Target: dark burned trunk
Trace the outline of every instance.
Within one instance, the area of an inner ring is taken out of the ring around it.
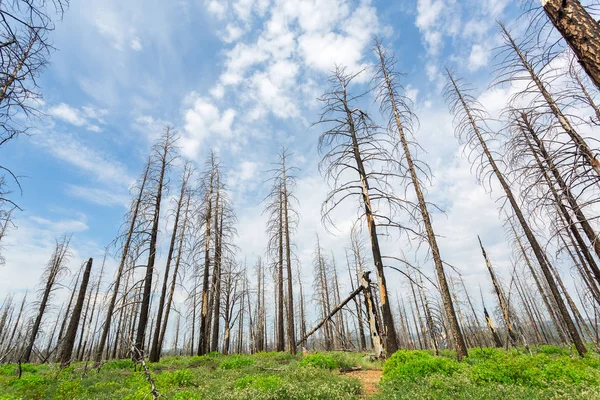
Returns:
[[[207,354],[209,351],[209,331],[208,327],[209,323],[209,291],[210,259],[210,243],[211,239],[212,207],[212,200],[214,188],[214,158],[213,160],[210,174],[209,189],[205,200],[206,204],[205,227],[205,254],[203,278],[202,290],[201,309],[199,340],[197,355]]]
[[[282,178],[283,216],[284,218],[283,225],[285,236],[285,251],[287,275],[287,302],[288,306],[287,333],[291,354],[296,354],[296,347],[294,315],[293,286],[291,255],[290,232],[288,189],[287,186],[287,174],[285,160],[285,152],[282,155],[282,170],[283,174]]]
[[[135,345],[137,351],[132,355],[137,361],[137,356],[143,356],[147,329],[150,305],[154,267],[156,257],[160,214],[164,184],[165,173],[168,165],[168,154],[171,147],[172,135],[169,128],[166,130],[160,156],[160,166],[153,209],[153,220],[150,238],[149,253],[144,282],[144,287],[142,297],[142,301],[136,334]]]
[[[102,360],[103,351],[106,345],[114,311],[118,296],[122,276],[129,252],[139,213],[145,186],[147,181],[150,167],[149,161],[145,170],[137,199],[133,211],[126,239],[122,253],[114,284],[113,292],[108,305],[102,333],[95,356],[95,366],[99,365]],[[116,343],[119,331],[116,331],[115,343]],[[122,309],[119,314],[122,315],[123,311]]]
[[[284,298],[283,265],[284,261],[283,236],[283,191],[280,187],[279,200],[279,210],[278,253],[279,257],[277,267],[277,292],[278,300],[277,304],[278,308],[277,315],[277,351],[285,351],[284,318]]]
[[[349,131],[352,141],[352,149],[360,179],[362,192],[362,202],[365,209],[365,213],[370,237],[372,254],[378,279],[381,308],[383,316],[384,334],[385,345],[387,353],[391,355],[398,350],[397,340],[390,303],[388,296],[387,285],[377,233],[377,229],[371,202],[368,179],[363,163],[355,130],[353,113],[348,107],[347,103],[344,100],[344,105],[349,127]]]
[[[71,361],[71,357],[77,332],[77,329],[80,323],[81,314],[88,284],[93,260],[91,257],[86,264],[77,300],[65,335],[64,342],[61,353],[60,361],[63,368],[69,365]]]
[[[173,277],[171,281],[170,291],[165,308],[165,314],[159,340],[159,350],[162,350],[163,345],[171,308],[176,285],[177,283],[178,274],[181,261],[187,224],[190,201],[190,198],[188,194],[184,216],[178,247],[178,252],[173,273]],[[191,320],[195,322],[195,317]],[[194,305],[194,314],[195,312],[195,303]],[[179,316],[178,318],[178,325],[179,323]]]
[[[584,8],[578,0],[541,0],[544,11],[554,26],[560,33],[566,41],[577,57],[581,66],[589,76],[599,90],[600,88],[600,25]]]
[[[185,174],[187,174],[187,168],[183,175],[179,198],[177,202],[174,222],[166,263],[162,287],[160,298],[156,315],[156,322],[154,335],[152,339],[152,344],[149,359],[150,362],[159,362],[162,344],[161,335],[161,324],[164,311],[164,306],[167,294],[167,290],[171,264],[173,257],[174,250],[176,242],[179,225],[179,221],[183,204],[187,181]]]
[[[217,192],[217,205],[215,209],[215,259],[213,273],[213,321],[211,347],[211,351],[218,351],[219,336],[220,330],[220,318],[221,296],[222,268],[222,251],[223,229],[223,215],[224,211],[223,207],[219,208],[219,192]]]

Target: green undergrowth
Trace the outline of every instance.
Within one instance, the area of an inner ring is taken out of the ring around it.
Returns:
[[[372,395],[373,399],[600,399],[600,357],[595,353],[579,359],[570,349],[553,346],[539,346],[530,353],[524,349],[506,351],[502,349],[471,349],[469,357],[458,363],[454,352],[444,350],[437,357],[428,351],[399,351],[383,363],[370,361],[368,355],[348,352],[333,352],[313,353],[305,356],[286,353],[261,353],[250,355],[221,355],[217,353],[191,357],[174,356],[164,357],[159,363],[146,363],[160,395],[167,399],[316,399],[355,399],[364,398],[360,382],[342,372],[357,367],[364,369],[382,369],[383,376],[379,393]],[[129,360],[114,360],[104,364],[99,373],[84,363],[76,363],[61,371],[56,364],[33,365],[23,363],[19,380],[17,365],[0,365],[0,400],[27,399],[150,399],[151,387],[143,371]]]
[[[514,399],[600,399],[600,356],[591,353],[582,358],[573,355],[570,349],[553,346],[543,346],[532,350],[532,355],[527,351],[484,348],[470,350],[469,357],[462,362],[457,361],[454,352],[444,351],[437,358],[430,351],[399,351],[390,357],[383,366],[383,377],[380,386],[382,391],[375,397],[381,399]]]
[[[380,368],[380,364],[370,362],[363,354],[338,352],[318,353],[306,356],[272,352],[249,355],[232,355],[226,356],[216,353],[195,357],[184,357],[176,356],[164,357],[159,363],[146,363],[159,393],[169,399],[317,399],[359,399],[362,391],[361,385],[357,380],[340,373],[339,368]],[[151,387],[139,365],[135,371],[131,360],[114,360],[104,364],[99,372],[90,368],[91,364],[77,363],[61,371],[57,365],[22,365],[22,376],[19,380],[16,365],[0,365],[0,400],[17,399],[149,399]]]

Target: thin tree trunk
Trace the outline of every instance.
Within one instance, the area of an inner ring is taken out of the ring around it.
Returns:
[[[148,162],[143,177],[142,182],[134,208],[126,239],[122,253],[114,284],[113,291],[108,307],[101,337],[95,356],[95,365],[98,366],[102,360],[102,356],[107,340],[110,329],[115,306],[117,299],[121,280],[126,261],[128,256],[139,213],[145,186],[147,181],[150,167],[150,162]]]
[[[179,221],[183,204],[185,192],[187,184],[187,176],[188,170],[186,167],[182,181],[179,198],[177,202],[175,216],[169,248],[167,256],[163,282],[156,317],[156,324],[149,357],[149,362],[159,362],[162,345],[161,334],[161,325],[167,293],[167,289],[169,278],[170,268],[173,256],[179,225]]]
[[[163,149],[161,160],[160,169],[156,191],[152,226],[150,238],[149,254],[144,281],[144,289],[142,297],[142,301],[136,334],[135,347],[139,355],[143,357],[150,305],[152,288],[152,282],[157,249],[158,234],[160,217],[160,213],[165,174],[167,163],[167,156],[169,148],[168,136]]]
[[[417,197],[419,208],[426,232],[436,270],[440,292],[442,299],[446,316],[450,324],[450,330],[455,343],[458,362],[468,355],[468,350],[456,315],[437,242],[433,229],[430,217],[413,160],[411,152],[409,148],[399,110],[385,58],[380,44],[376,41],[376,48],[379,58],[382,73],[388,93],[389,104],[393,113],[397,131],[402,147],[410,175],[413,188]]]

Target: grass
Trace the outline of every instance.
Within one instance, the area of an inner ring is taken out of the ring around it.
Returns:
[[[562,399],[600,399],[600,357],[596,354],[590,354],[583,358],[570,356],[569,350],[555,346],[541,346],[533,355],[515,350],[507,351],[496,349],[471,349],[469,358],[459,363],[452,352],[443,352],[440,357],[434,357],[429,351],[399,351],[384,363],[381,391],[375,398],[380,399]]]
[[[160,363],[147,364],[160,393],[169,399],[364,399],[360,382],[339,371],[356,367],[367,369],[384,369],[380,392],[371,396],[372,400],[403,399],[600,399],[600,357],[594,353],[583,358],[573,357],[568,349],[552,346],[540,346],[533,355],[523,352],[492,349],[471,349],[469,358],[459,363],[452,352],[444,350],[438,358],[427,351],[398,351],[384,363],[369,361],[368,357],[356,353],[330,352],[294,356],[287,353],[265,353],[223,356],[215,353],[198,357],[164,357]],[[0,365],[0,400],[19,399],[150,399],[150,386],[142,370],[135,371],[131,360],[115,360],[105,364],[99,372],[89,370],[84,363],[76,363],[61,371],[56,364],[44,365],[23,364],[21,380],[17,376],[17,367],[13,365]]]
[[[378,368],[378,364],[364,361],[361,354],[331,353],[310,355],[303,360],[301,355],[293,356],[287,353],[260,353],[253,355],[237,355],[223,356],[214,354],[198,357],[164,357],[159,363],[147,364],[160,393],[170,399],[330,399],[359,399],[362,389],[358,380],[343,375],[337,370],[338,366],[357,366],[366,365],[371,368]],[[115,360],[104,364],[99,373],[85,368],[85,363],[76,363],[62,371],[55,365],[37,365],[23,364],[22,379],[17,379],[17,367],[13,365],[0,365],[0,400],[19,399],[150,399],[150,386],[142,370],[134,371],[133,364],[130,360]],[[314,356],[328,361],[328,365],[304,361]]]

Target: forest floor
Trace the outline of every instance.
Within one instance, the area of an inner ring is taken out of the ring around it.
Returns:
[[[384,362],[370,360],[368,354],[345,352],[331,352],[291,355],[287,353],[262,353],[251,355],[233,355],[225,356],[214,353],[199,357],[167,356],[157,363],[148,363],[148,375],[139,364],[136,368],[130,360],[114,360],[103,364],[99,371],[91,368],[91,363],[78,362],[62,370],[55,364],[22,364],[20,378],[18,365],[0,365],[0,400],[19,399],[152,399],[150,376],[161,399],[291,399],[368,399],[372,400],[407,399],[600,399],[600,356],[591,352],[583,358],[575,356],[569,349],[552,346],[539,346],[530,353],[522,350],[471,349],[469,359],[459,363],[451,351],[442,351],[438,357],[427,351],[399,351]]]

